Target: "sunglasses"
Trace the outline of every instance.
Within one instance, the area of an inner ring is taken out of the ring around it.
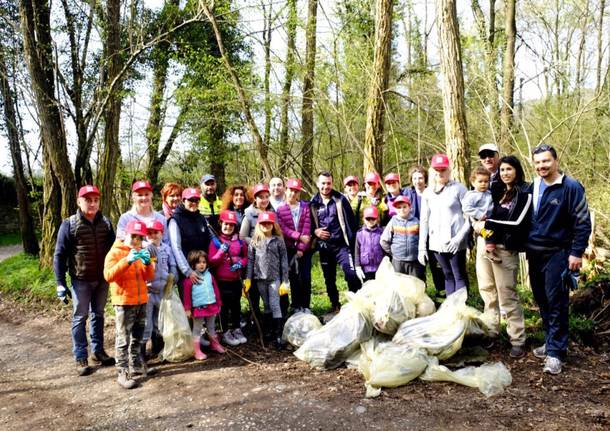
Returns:
[[[188,199],[186,200],[192,203],[196,203],[200,202],[200,198],[190,198]]]
[[[480,159],[493,158],[495,157],[495,152],[487,150],[486,150],[484,151],[483,151],[479,154],[480,158]]]
[[[370,218],[365,218],[365,220],[370,221],[377,221],[377,218],[373,218],[369,217]]]

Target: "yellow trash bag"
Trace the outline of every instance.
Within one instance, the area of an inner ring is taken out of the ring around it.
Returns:
[[[170,287],[166,290],[163,298],[161,299],[159,309],[159,328],[164,340],[164,346],[160,355],[161,359],[170,362],[180,362],[185,361],[193,357],[194,353],[189,322],[179,297],[177,291]]]
[[[456,383],[479,389],[487,398],[502,393],[506,387],[512,383],[512,377],[510,372],[503,363],[499,362],[493,363],[487,363],[477,367],[467,367],[454,371],[449,370],[448,368],[439,364],[437,358],[430,358],[430,363],[425,371],[419,378],[426,381],[447,381]]]
[[[375,337],[361,345],[361,352],[358,369],[365,377],[366,397],[375,397],[379,395],[382,387],[397,387],[405,384],[421,375],[428,365],[427,356],[423,350],[395,344],[390,341],[381,341]]]
[[[299,312],[292,315],[286,322],[284,326],[282,338],[285,341],[296,347],[300,347],[311,332],[322,327],[320,320],[312,314],[303,312]]]

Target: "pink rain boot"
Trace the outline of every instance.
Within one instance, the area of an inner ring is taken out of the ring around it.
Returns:
[[[209,335],[210,347],[210,349],[218,353],[222,354],[226,352],[225,350],[220,343],[218,335],[214,336]]]
[[[203,361],[203,360],[207,359],[207,355],[201,351],[200,342],[200,337],[192,337],[192,340],[195,353],[194,356],[196,360]]]

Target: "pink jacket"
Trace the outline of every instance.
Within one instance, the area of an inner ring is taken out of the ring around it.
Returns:
[[[196,318],[206,317],[215,315],[219,313],[222,305],[220,293],[215,278],[213,276],[212,279],[216,301],[214,304],[210,304],[204,307],[199,307],[192,310],[192,285],[192,281],[188,278],[184,279],[183,283],[184,291],[184,307],[185,311],[193,310],[192,311],[192,316]]]
[[[243,270],[245,270],[247,264],[247,260],[248,247],[246,242],[240,239],[236,233],[232,237],[228,237],[221,233],[219,240],[223,243],[228,243],[229,247],[228,252],[224,252],[211,241],[208,252],[210,266],[216,278],[222,281],[235,281],[240,280],[242,273],[242,269],[232,272],[230,270],[231,266],[236,263],[241,263]]]
[[[276,210],[280,227],[284,236],[285,242],[288,249],[291,250],[306,251],[311,246],[298,240],[301,235],[306,235],[311,236],[311,221],[309,204],[303,200],[299,202],[301,212],[300,215],[297,229],[295,229],[290,207],[287,203],[280,205]]]

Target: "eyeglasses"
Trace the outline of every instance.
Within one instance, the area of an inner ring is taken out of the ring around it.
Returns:
[[[190,198],[188,199],[186,200],[192,203],[198,203],[200,202],[200,198]]]

